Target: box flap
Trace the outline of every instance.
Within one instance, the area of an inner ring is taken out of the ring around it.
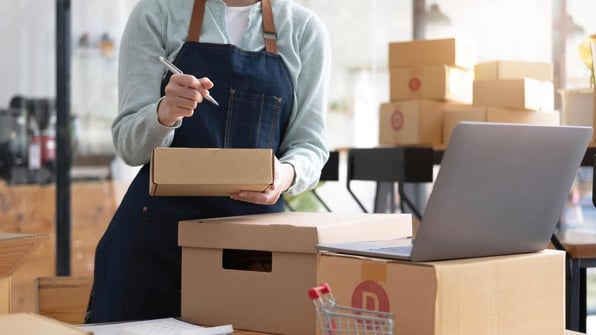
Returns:
[[[40,245],[43,239],[47,238],[49,236],[42,234],[18,234],[0,233],[0,277],[10,276],[18,267],[28,254],[34,251],[36,247]]]
[[[363,240],[381,240],[412,236],[412,222],[410,214],[341,213],[283,212],[279,213],[248,215],[222,218],[204,219],[181,221],[179,225],[179,235],[178,244],[183,247],[215,248],[310,253],[316,253],[315,244],[322,243],[345,242]]]
[[[91,335],[92,333],[80,328],[50,318],[35,314],[21,313],[0,316],[0,328],[3,334],[15,334],[38,335]]]

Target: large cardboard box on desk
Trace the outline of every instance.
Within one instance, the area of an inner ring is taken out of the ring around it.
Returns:
[[[150,194],[161,196],[228,196],[241,190],[252,191],[263,191],[273,183],[274,158],[272,149],[243,149],[191,148],[158,147],[154,149],[151,159],[150,180]]]
[[[433,66],[390,68],[390,101],[398,101],[418,99],[426,99],[471,104],[473,97],[473,89],[474,71],[456,67],[443,65],[437,65]]]
[[[389,239],[412,235],[411,214],[319,213],[287,212],[281,213],[252,215],[200,220],[180,221],[179,226],[179,244],[182,249],[182,283],[181,318],[185,321],[205,325],[232,324],[235,328],[268,333],[292,335],[315,334],[316,320],[313,305],[307,295],[308,289],[317,285],[320,268],[315,245],[319,243],[373,239]]]
[[[436,65],[440,65],[457,66],[466,69],[473,69],[476,62],[477,55],[475,45],[470,40],[463,38],[447,38],[445,39],[430,39],[409,41],[393,42],[389,43],[389,68],[400,67]]]
[[[541,81],[553,82],[553,65],[549,62],[523,61],[519,61],[497,60],[498,61],[485,62],[474,65],[475,80],[511,79],[532,78]]]
[[[47,235],[25,234],[16,234],[0,233],[0,315],[7,314],[11,311],[11,276],[14,272],[26,258],[30,254],[40,245],[43,240],[47,238]]]
[[[329,284],[339,305],[393,312],[395,316],[395,334],[406,335],[441,335],[450,334],[467,335],[490,334],[524,335],[531,334],[559,335],[564,333],[565,319],[565,252],[553,250],[546,250],[542,252],[501,256],[430,262],[407,262],[333,254],[322,254],[319,263],[319,279]]]
[[[442,136],[442,131],[443,113],[446,103],[430,100],[410,100],[388,103],[384,103],[380,105],[379,114],[379,144],[384,145],[436,145],[441,144]]]
[[[552,82],[540,81],[530,78],[525,78],[521,79],[505,79],[483,80],[474,80],[473,103],[475,105],[490,107],[498,107],[525,110],[539,110],[550,111],[554,110],[554,86]]]

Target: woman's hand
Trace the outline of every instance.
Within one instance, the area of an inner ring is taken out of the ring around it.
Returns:
[[[295,174],[294,167],[288,163],[282,163],[275,157],[274,179],[273,184],[263,192],[243,191],[230,195],[231,199],[247,202],[263,205],[273,205],[278,201],[282,193],[288,189],[292,185]]]
[[[173,74],[165,88],[165,97],[158,106],[158,119],[161,124],[172,127],[175,123],[183,118],[192,116],[194,111],[199,103],[203,102],[203,95],[207,94],[209,89],[213,87],[213,83],[209,79],[205,77],[198,79],[192,75],[180,74]]]

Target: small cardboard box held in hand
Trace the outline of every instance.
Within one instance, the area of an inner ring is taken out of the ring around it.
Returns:
[[[0,315],[11,313],[11,281],[10,277],[24,260],[30,254],[40,245],[43,240],[47,238],[47,235],[25,234],[16,234],[0,233]]]
[[[438,335],[451,334],[466,335],[489,334],[525,335],[530,334],[560,335],[564,333],[565,319],[565,253],[554,249],[535,253],[431,262],[404,262],[329,253],[321,255],[319,263],[319,278],[330,285],[338,304],[395,313],[394,334],[407,335]]]
[[[274,156],[272,149],[232,149],[159,147],[154,149],[151,159],[150,178],[150,194],[160,196],[228,196],[243,190],[248,191],[263,191],[273,183],[274,167]]]
[[[182,268],[181,319],[198,324],[213,325],[231,323],[235,328],[261,332],[291,335],[316,334],[316,321],[314,307],[307,295],[308,289],[318,284],[319,257],[315,247],[317,243],[398,238],[412,235],[411,214],[318,213],[286,212],[200,220],[180,221],[179,226],[179,244],[182,248]]]

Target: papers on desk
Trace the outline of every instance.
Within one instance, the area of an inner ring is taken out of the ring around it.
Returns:
[[[79,327],[92,331],[94,335],[226,335],[234,333],[232,325],[225,325],[213,327],[202,327],[172,318],[157,319],[143,321],[123,322],[106,324],[84,325]]]

